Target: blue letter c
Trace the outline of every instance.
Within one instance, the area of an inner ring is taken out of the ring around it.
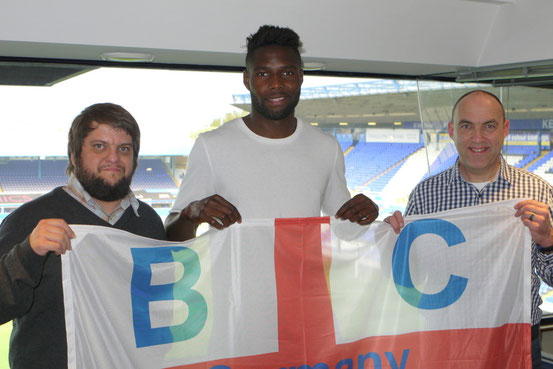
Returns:
[[[447,286],[441,291],[435,294],[425,294],[416,289],[412,281],[409,263],[409,254],[413,241],[418,237],[425,234],[435,234],[443,238],[449,247],[462,243],[466,241],[462,233],[458,227],[451,223],[440,219],[426,219],[412,222],[404,228],[397,240],[394,249],[392,262],[392,266],[394,282],[399,294],[406,302],[415,307],[428,310],[444,308],[452,304],[460,298],[464,291],[468,282],[467,278],[454,275],[450,275]]]

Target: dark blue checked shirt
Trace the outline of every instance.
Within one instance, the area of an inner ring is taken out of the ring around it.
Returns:
[[[510,199],[532,199],[549,205],[550,216],[553,220],[553,187],[547,182],[535,174],[508,165],[504,158],[500,156],[500,166],[498,178],[492,181],[480,191],[475,187],[463,179],[459,171],[459,160],[450,168],[419,183],[411,193],[409,199],[405,215],[416,215],[433,213],[458,208],[483,204]],[[531,312],[533,325],[540,323],[542,313],[539,307],[542,301],[539,292],[540,282],[538,276],[547,284],[553,285],[553,254],[547,254],[540,251],[538,246],[533,241],[531,262],[532,268],[532,282],[531,295],[532,301]],[[490,245],[490,247],[501,247],[501,245]]]

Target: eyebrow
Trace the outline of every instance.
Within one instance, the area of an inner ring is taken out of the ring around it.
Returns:
[[[284,66],[280,66],[276,69],[302,69],[295,65],[285,65]],[[256,66],[253,68],[254,70],[265,69],[272,69],[271,67],[267,66],[263,66],[259,65],[261,66]]]
[[[494,123],[498,123],[498,121],[494,119],[490,119],[490,120],[483,122],[482,124]],[[466,123],[475,124],[471,121],[467,120],[463,119],[458,122],[458,124]]]
[[[90,144],[94,144],[98,143],[107,144],[111,145],[112,144],[107,141],[99,139],[94,139],[89,142]],[[129,145],[133,145],[132,141],[128,142],[125,142],[121,143],[118,145],[117,146]]]

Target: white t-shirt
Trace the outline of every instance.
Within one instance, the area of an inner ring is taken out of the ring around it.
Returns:
[[[189,157],[187,172],[181,184],[177,198],[171,212],[179,212],[192,202],[216,194],[220,195],[236,207],[244,219],[254,219],[288,217],[307,217],[320,216],[322,212],[327,215],[333,215],[351,197],[346,185],[344,157],[339,145],[335,138],[298,119],[297,128],[291,136],[281,139],[271,139],[257,135],[248,128],[241,117],[225,124],[216,130],[201,134],[196,141]]]

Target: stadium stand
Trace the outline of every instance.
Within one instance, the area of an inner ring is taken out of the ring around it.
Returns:
[[[453,142],[446,144],[443,148],[439,153],[436,159],[431,163],[430,168],[430,175],[435,175],[436,174],[441,172],[447,169],[452,166],[455,162],[458,156],[455,146]],[[427,172],[423,178],[423,179],[427,178],[429,175]]]
[[[517,156],[519,160],[515,162],[510,164],[518,168],[523,168],[526,166],[538,157],[538,154],[536,146],[530,145],[504,145],[502,152],[504,156]]]
[[[353,143],[353,137],[351,133],[347,134],[341,133],[337,133],[335,136],[339,143],[343,152],[347,152],[346,151]]]
[[[152,190],[154,191],[159,190],[178,189],[177,185],[166,169],[165,165],[161,161],[160,159],[147,159],[141,158],[133,178],[133,181],[131,187],[134,190]]]
[[[58,186],[64,186],[67,182],[65,171],[68,163],[67,159],[47,159],[43,160],[33,159],[16,159],[3,162],[0,162],[0,186],[3,193],[45,193]],[[140,158],[138,167],[135,173],[131,187],[134,190],[159,190],[178,189],[177,185],[166,169],[160,159],[146,159]]]
[[[534,163],[527,168],[527,170],[535,173],[539,175],[541,175],[547,173],[551,173],[553,166],[553,150],[551,151],[550,151]]]
[[[401,165],[397,165],[403,160],[421,148],[423,144],[401,143],[390,143],[368,142],[361,140],[346,157],[346,173],[348,184],[351,189],[359,188],[396,165],[396,171],[400,169]],[[381,189],[386,185],[395,172],[389,175],[383,176],[382,180],[374,184]],[[373,185],[371,182],[371,191]]]
[[[11,160],[0,164],[0,185],[3,191],[7,193],[15,192],[19,193],[32,192],[42,193],[48,191],[57,186],[63,185],[67,182],[67,178],[65,174],[65,169],[67,166],[67,160],[44,160],[21,159],[17,160]]]

